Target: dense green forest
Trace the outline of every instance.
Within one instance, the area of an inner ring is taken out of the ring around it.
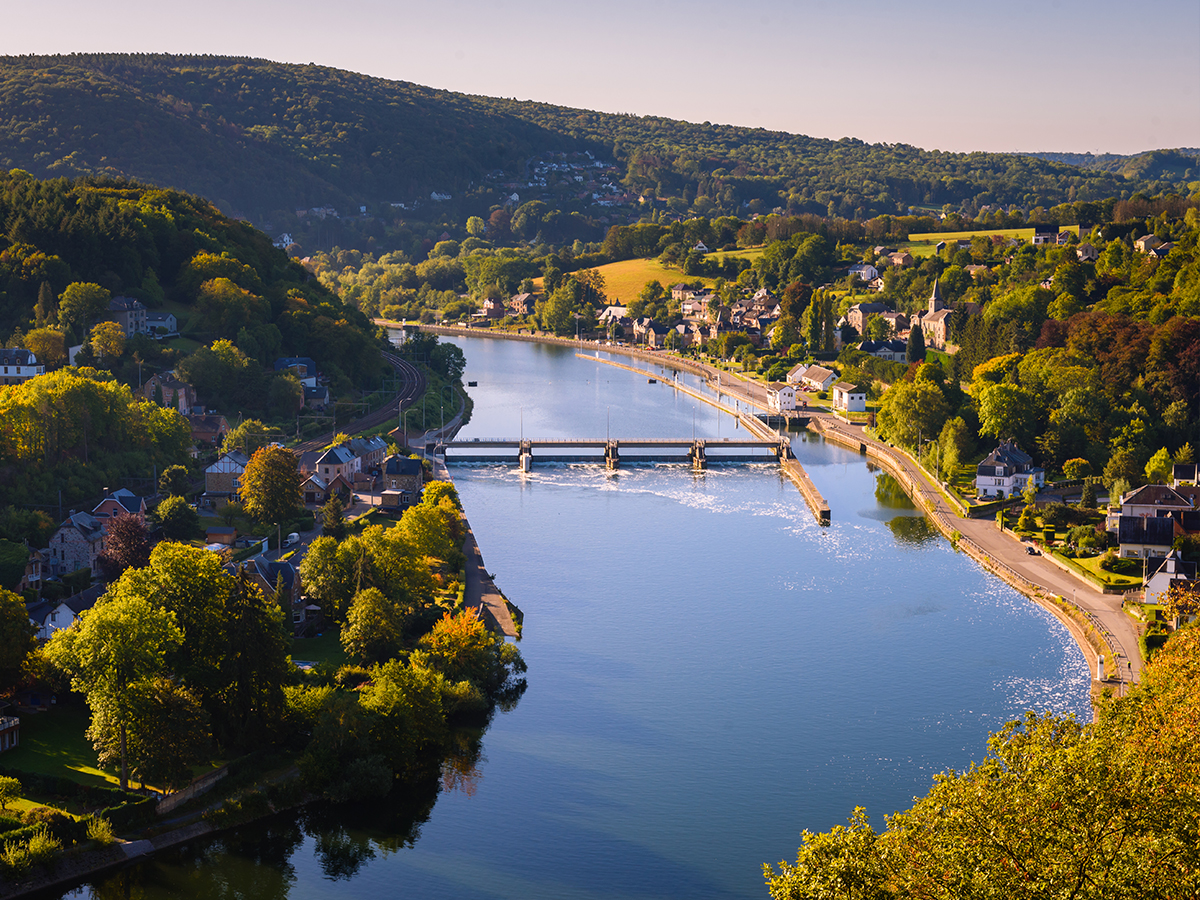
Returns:
[[[297,208],[335,206],[343,217],[322,227],[339,233],[343,247],[373,237],[389,250],[387,227],[396,217],[392,203],[425,200],[433,190],[453,195],[450,204],[431,204],[407,217],[486,215],[506,183],[522,182],[528,200],[530,160],[541,154],[587,151],[616,166],[617,188],[681,214],[719,215],[773,210],[858,218],[907,212],[910,206],[963,209],[973,217],[980,207],[1033,207],[1166,190],[1199,177],[1196,158],[1179,154],[1147,154],[1119,165],[1074,165],[1028,155],[929,151],[906,145],[868,144],[849,138],[836,141],[756,129],[595,112],[532,102],[464,95],[322,67],[284,64],[250,58],[95,54],[0,59],[0,164],[45,176],[109,175],[130,177],[203,195],[225,210],[280,229],[294,228]],[[346,224],[365,205],[375,224]],[[623,209],[621,222],[655,207]],[[608,210],[588,207],[590,218],[606,218]]]
[[[0,486],[8,502],[50,504],[63,489],[66,502],[98,496],[100,489],[131,477],[150,478],[155,468],[186,460],[188,427],[173,410],[140,402],[131,390],[159,371],[174,370],[196,389],[201,404],[233,417],[242,412],[291,422],[305,401],[301,386],[292,374],[274,371],[277,357],[313,357],[338,395],[362,387],[378,387],[383,365],[375,328],[359,310],[342,302],[254,228],[224,216],[208,202],[187,195],[107,178],[39,180],[20,170],[0,175],[0,339],[6,347],[28,347],[51,371],[65,363],[69,346],[80,346],[77,367],[0,390],[0,409],[6,426],[0,441]],[[127,296],[178,318],[181,338],[158,341],[142,333],[129,338],[109,319],[108,302],[114,296]]]

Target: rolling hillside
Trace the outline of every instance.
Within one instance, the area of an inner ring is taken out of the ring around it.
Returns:
[[[587,151],[616,165],[627,219],[640,197],[652,197],[675,213],[718,215],[782,209],[857,218],[907,211],[909,206],[1051,205],[1072,200],[1093,200],[1171,184],[1141,177],[1184,177],[1177,160],[1139,172],[1084,168],[1027,155],[982,153],[956,154],[846,139],[833,141],[764,130],[623,115],[460,94],[328,68],[245,58],[101,54],[0,58],[0,166],[24,168],[39,177],[91,175],[122,176],[200,194],[224,210],[263,223],[308,207],[333,206],[344,216],[365,206],[374,215],[393,215],[391,204],[427,200],[432,190],[452,195],[454,216],[486,209],[517,184],[524,200],[539,195],[601,217],[588,193],[554,193],[530,179],[528,164],[538,155]]]

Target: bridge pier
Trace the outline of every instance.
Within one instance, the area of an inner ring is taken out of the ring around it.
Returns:
[[[695,440],[689,453],[689,456],[694,470],[705,470],[707,467],[705,444],[705,440]]]
[[[604,456],[606,469],[611,470],[615,470],[619,469],[620,465],[619,442],[615,441],[606,441]]]
[[[781,461],[786,460],[792,457],[789,438],[783,437],[780,441],[774,448],[773,452],[777,459]]]
[[[519,445],[519,467],[522,472],[530,472],[532,468],[532,453],[531,442],[527,441],[521,441]]]

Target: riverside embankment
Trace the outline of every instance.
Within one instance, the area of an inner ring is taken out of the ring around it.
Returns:
[[[1088,582],[1039,556],[1029,556],[1020,542],[1001,532],[992,521],[960,517],[933,479],[905,453],[864,433],[862,426],[853,425],[811,406],[808,411],[811,426],[828,440],[864,454],[891,473],[939,530],[975,561],[1054,614],[1066,626],[1084,654],[1095,678],[1098,655],[1106,655],[1105,679],[1121,690],[1124,684],[1138,679],[1142,667],[1137,628],[1123,608],[1121,597],[1103,594]],[[720,382],[720,393],[758,411],[769,412],[765,385],[706,364],[658,351],[643,351],[625,346],[610,346],[537,335],[521,335],[477,329],[420,326],[436,333],[547,343],[643,359],[661,367],[687,372],[703,377],[711,388]],[[804,492],[804,488],[787,466],[783,468]]]
[[[817,526],[793,485],[773,466],[631,466],[618,469],[548,463],[525,473],[511,465],[450,466],[473,531],[504,586],[530,616],[520,650],[529,667],[529,689],[514,710],[496,710],[474,768],[447,769],[438,797],[403,796],[365,808],[312,808],[162,853],[90,888],[92,899],[117,895],[196,900],[218,893],[334,900],[386,894],[400,884],[410,900],[473,896],[526,900],[599,895],[616,900],[687,897],[746,900],[762,896],[762,862],[793,857],[798,831],[831,829],[862,804],[875,816],[903,807],[928,790],[932,774],[983,758],[989,733],[1028,710],[1088,715],[1088,666],[1067,631],[1045,611],[950,547],[886,476],[856,452],[802,432],[791,436],[794,452],[836,513],[829,527]],[[576,360],[573,348],[462,339],[475,410],[457,439],[513,434],[523,414],[524,434],[545,438],[604,434],[610,407],[614,432],[652,438],[691,435],[715,441],[747,433],[723,412],[635,373]],[[680,380],[707,393],[690,374]]]

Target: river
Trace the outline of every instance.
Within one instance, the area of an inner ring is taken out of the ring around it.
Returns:
[[[715,465],[698,474],[681,465],[629,467],[611,475],[598,466],[541,465],[525,476],[509,465],[457,466],[451,469],[486,561],[501,588],[526,614],[521,650],[529,666],[529,689],[514,710],[498,715],[483,738],[484,756],[476,771],[433,798],[412,798],[372,809],[311,808],[164,854],[73,891],[69,896],[351,898],[752,898],[764,896],[761,865],[793,857],[803,829],[827,830],[863,804],[876,822],[928,790],[933,774],[983,756],[988,732],[1030,708],[1088,716],[1089,673],[1081,653],[1055,618],[982,570],[931,529],[891,479],[848,451],[801,434],[793,449],[832,508],[832,526],[818,527],[796,488],[771,464]],[[646,377],[576,358],[567,347],[456,337],[465,352],[475,415],[460,437],[673,437],[742,435],[731,418]]]

